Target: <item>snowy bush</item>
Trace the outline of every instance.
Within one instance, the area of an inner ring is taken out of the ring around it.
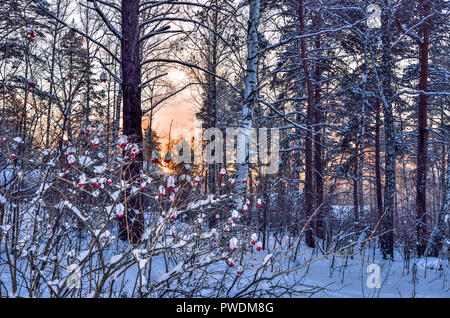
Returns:
[[[201,191],[201,177],[193,169],[190,174],[174,175],[159,173],[156,166],[133,180],[123,180],[124,171],[133,163],[139,150],[138,145],[128,144],[124,135],[113,146],[104,144],[103,126],[83,128],[74,144],[60,144],[53,149],[20,151],[21,156],[10,157],[22,142],[7,136],[2,144],[2,152],[7,153],[9,158],[1,166],[1,186],[0,190],[1,226],[0,295],[35,297],[129,297],[269,296],[298,293],[303,290],[294,276],[288,279],[299,264],[286,269],[284,255],[289,249],[285,242],[276,243],[264,250],[257,229],[252,229],[249,212],[261,206],[261,201],[253,206],[249,200],[240,200],[231,193],[206,194]],[[144,232],[139,242],[120,241],[117,234],[120,224],[135,221],[127,216],[127,203],[134,195],[141,198],[141,209],[134,213],[143,215]],[[230,175],[231,182],[222,180],[224,186],[233,183]]]

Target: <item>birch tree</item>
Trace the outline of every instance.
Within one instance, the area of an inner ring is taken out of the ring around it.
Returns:
[[[260,0],[249,0],[249,13],[247,25],[247,68],[245,77],[243,99],[241,114],[241,118],[239,127],[242,135],[245,139],[243,152],[243,162],[238,164],[236,177],[237,181],[237,185],[235,188],[235,192],[240,195],[245,194],[249,172],[249,157],[250,135],[250,130],[252,126],[252,113],[254,109],[258,92],[258,66],[260,54],[259,50],[258,31],[260,15]]]

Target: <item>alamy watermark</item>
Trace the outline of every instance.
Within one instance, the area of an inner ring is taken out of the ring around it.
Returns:
[[[173,135],[182,141],[175,144],[171,150],[172,160],[176,163],[221,164],[258,164],[261,168],[261,173],[265,175],[278,173],[279,167],[279,150],[280,136],[279,129],[275,128],[226,128],[222,129],[218,128],[202,128],[202,121],[195,121],[193,135],[191,130],[180,128],[174,130]]]
[[[366,279],[366,283],[367,287],[373,289],[373,288],[377,288],[377,289],[381,288],[381,269],[379,265],[377,264],[369,264],[366,269],[366,273],[370,273]]]

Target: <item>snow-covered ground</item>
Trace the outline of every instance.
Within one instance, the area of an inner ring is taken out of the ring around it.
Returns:
[[[331,259],[318,261],[310,266],[304,282],[311,285],[327,286],[326,290],[317,293],[313,297],[440,297],[450,298],[448,279],[448,262],[443,263],[436,259],[411,259],[409,272],[405,267],[400,255],[396,254],[396,260],[392,261],[383,260],[378,254],[373,261],[371,256],[357,254],[353,259],[347,259],[347,266],[345,266],[345,259],[335,260],[335,265],[333,270],[331,267]],[[370,284],[367,284],[367,280],[371,280],[372,270],[367,272],[369,264],[376,264],[380,266],[381,288],[369,288]],[[436,265],[439,262],[443,267],[429,266],[432,264]],[[426,261],[428,263],[426,268],[425,266]],[[417,268],[417,272],[412,268]],[[417,263],[416,267],[413,266]]]
[[[410,259],[409,270],[400,253],[396,253],[394,261],[382,260],[377,250],[371,247],[354,254],[353,258],[343,255],[326,257],[316,252],[312,255],[312,250],[301,244],[297,252],[298,257],[294,259],[285,257],[294,251],[286,244],[275,250],[268,248],[272,252],[251,250],[244,253],[242,258],[237,260],[236,264],[230,267],[226,260],[219,260],[220,255],[213,251],[197,258],[196,262],[203,265],[190,268],[184,257],[169,254],[153,256],[149,262],[147,249],[133,250],[134,256],[141,259],[133,262],[132,254],[121,260],[125,245],[121,243],[104,254],[107,267],[112,267],[124,261],[132,261],[125,271],[112,276],[119,291],[109,294],[108,283],[99,297],[140,297],[138,285],[147,286],[148,279],[152,285],[161,283],[164,288],[155,293],[151,292],[144,297],[190,297],[184,292],[195,290],[195,297],[272,297],[264,291],[276,291],[277,297],[331,297],[335,298],[346,297],[427,297],[450,298],[448,279],[449,262],[434,258]],[[86,274],[83,269],[82,280],[85,287],[100,280],[101,275]],[[5,286],[9,286],[10,278],[6,265],[1,270],[0,279]],[[378,265],[380,270],[380,287],[374,286],[376,271],[373,264]],[[60,280],[46,282],[59,287],[65,280],[65,276]],[[85,290],[79,296],[92,297],[94,292]],[[28,296],[25,288],[18,293],[10,296]],[[75,259],[81,259],[87,256],[87,251],[82,251]],[[266,278],[254,284],[256,276]],[[289,291],[283,294],[280,286],[287,287]],[[39,297],[49,297],[48,289]],[[93,263],[97,262],[97,256],[92,256]],[[2,260],[6,257],[2,252]],[[237,271],[243,271],[240,276]],[[141,288],[144,293],[148,290]]]
[[[272,280],[259,283],[258,290],[269,289],[285,280],[287,284],[298,282],[297,291],[305,290],[304,294],[298,292],[293,294],[287,293],[284,297],[351,298],[361,298],[365,297],[374,298],[409,298],[413,297],[428,298],[450,298],[450,293],[448,280],[449,262],[434,258],[412,258],[409,263],[409,270],[400,253],[396,253],[394,261],[383,260],[377,250],[373,254],[373,248],[367,249],[351,257],[324,257],[318,254],[311,255],[311,250],[302,244],[300,252],[296,262],[290,262],[276,261],[273,266],[267,267],[266,278],[280,271],[296,270],[277,277]],[[227,297],[242,296],[238,293],[253,280],[256,269],[262,265],[267,259],[268,252],[263,251],[259,253],[253,252],[245,256],[243,275],[237,279],[235,284]],[[175,271],[180,270],[180,265],[170,266],[167,272],[163,261],[160,257],[155,259],[152,263],[152,271],[151,280],[162,281]],[[231,268],[224,262],[219,262],[212,265],[207,269],[212,273],[217,272],[216,278],[221,279],[225,271],[233,280],[237,271],[236,267]],[[374,271],[369,266],[373,264],[378,265],[380,269],[380,287],[371,285]],[[134,281],[132,272],[137,272],[137,268],[130,272],[130,288]],[[214,295],[205,290],[205,296],[210,297]],[[275,265],[283,263],[282,267]],[[208,279],[215,279],[213,275]]]

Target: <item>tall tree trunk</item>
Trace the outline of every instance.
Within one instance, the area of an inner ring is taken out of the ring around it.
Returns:
[[[137,143],[142,149],[142,143],[143,139],[142,132],[141,88],[139,87],[141,75],[139,36],[139,0],[122,0],[122,33],[123,37],[121,42],[122,74],[123,114],[123,134],[127,136],[130,143]],[[139,241],[144,229],[144,220],[141,208],[141,196],[137,194],[132,195],[127,191],[124,192],[126,211],[126,215],[119,222],[119,237],[123,240]],[[122,176],[124,180],[133,180],[139,177],[142,164],[143,155],[141,150],[138,155],[130,163],[126,165]]]
[[[392,100],[393,94],[391,85],[392,77],[392,58],[390,53],[391,37],[391,26],[392,22],[390,18],[390,0],[384,0],[381,16],[382,25],[386,27],[383,30],[381,38],[382,42],[382,65],[381,69],[383,104],[383,108],[385,123],[385,176],[384,199],[384,205],[383,218],[381,222],[381,251],[385,259],[393,259],[394,253],[393,223],[395,203],[395,161],[396,157],[395,144],[395,129],[392,105]]]
[[[208,95],[208,120],[210,121],[208,124],[208,128],[215,128],[217,125],[217,80],[215,76],[209,76],[210,80],[210,83]],[[213,74],[217,74],[218,54],[218,42],[219,40],[215,32],[212,36],[212,41],[211,45],[212,57],[211,55],[212,60],[210,64],[209,69]],[[217,169],[217,163],[213,163],[209,165],[209,174],[208,187],[209,193],[215,193],[216,189]],[[216,31],[218,28],[218,10],[214,10],[213,15],[213,26]],[[214,1],[214,5],[217,5],[217,1]]]
[[[381,171],[380,140],[380,115],[381,109],[380,99],[376,97],[375,104],[376,102],[375,113],[375,168],[376,190],[377,217],[377,220],[380,221],[383,215],[383,209],[382,186]]]
[[[305,142],[305,176],[304,199],[304,210],[306,218],[309,219],[313,212],[313,202],[314,198],[313,193],[313,148],[312,150],[313,134],[312,132],[313,128],[314,98],[314,90],[312,82],[309,75],[309,64],[307,59],[306,44],[305,40],[303,37],[300,42],[301,58],[306,82],[307,92],[307,134]],[[305,34],[305,26],[304,15],[303,0],[299,0],[298,11],[299,29],[301,34]],[[315,242],[312,229],[312,222],[306,227],[305,237],[306,243],[311,248],[315,247]]]
[[[314,115],[314,129],[315,133],[314,138],[314,165],[316,205],[317,209],[320,209],[317,212],[315,226],[316,235],[323,240],[324,236],[324,216],[323,199],[324,195],[323,186],[323,174],[322,151],[322,122],[323,118],[322,113],[322,109],[320,102],[321,95],[320,94],[321,89],[320,84],[322,70],[320,64],[320,59],[318,58],[315,63],[315,93],[314,98],[315,102]],[[316,35],[315,47],[318,51],[321,46],[320,35]],[[318,18],[316,17],[315,23],[318,25]]]
[[[359,155],[357,159],[357,166],[359,167],[356,176],[358,179],[358,195],[359,209],[358,213],[361,218],[364,216],[364,180],[365,152],[366,123],[366,106],[368,102],[367,91],[367,85],[369,73],[369,63],[368,59],[367,44],[364,40],[364,57],[365,71],[362,88],[363,94],[361,105],[361,129],[359,141]],[[363,228],[362,224],[356,224],[356,230],[359,231]]]
[[[259,61],[258,32],[260,13],[260,0],[251,0],[248,22],[247,49],[248,49],[247,58],[247,70],[245,79],[244,100],[242,108],[240,128],[245,136],[245,147],[244,162],[237,165],[237,181],[235,189],[236,194],[241,195],[245,194],[247,186],[247,183],[241,182],[244,180],[248,180],[249,164],[249,143],[250,129],[252,125],[252,111],[254,107],[257,93],[258,65]]]
[[[417,209],[417,252],[419,257],[424,255],[427,243],[428,232],[427,227],[426,187],[428,154],[428,141],[429,131],[427,125],[428,96],[422,92],[419,96],[418,125],[417,161],[416,205]],[[420,72],[419,91],[427,92],[428,88],[428,60],[429,48],[430,26],[427,20],[422,25],[423,35],[423,41],[419,43],[420,55]],[[423,10],[423,16],[425,17],[430,14],[431,8],[430,1],[419,0]]]

